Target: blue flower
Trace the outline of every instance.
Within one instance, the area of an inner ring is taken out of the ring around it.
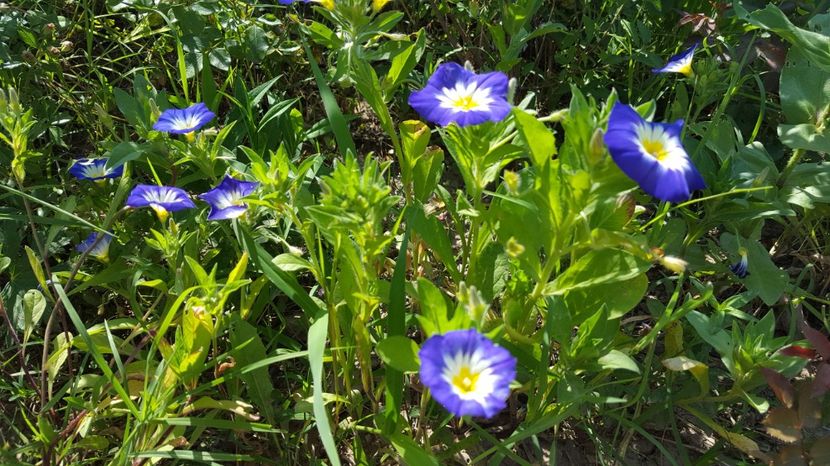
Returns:
[[[91,158],[83,158],[75,161],[68,171],[79,180],[102,181],[108,178],[114,178],[122,176],[124,169],[122,165],[112,168],[106,168],[108,158],[89,159]]]
[[[209,203],[211,207],[207,220],[223,220],[236,218],[244,214],[247,209],[247,205],[240,200],[250,194],[255,190],[259,183],[242,181],[237,180],[229,176],[225,176],[218,186],[211,190],[198,196],[201,199]]]
[[[452,414],[456,416],[469,415],[490,418],[505,408],[510,391],[509,385],[514,380],[516,372],[516,359],[505,349],[495,344],[475,329],[448,332],[442,335],[434,335],[425,342],[419,352],[421,362],[420,377],[424,385],[430,389],[433,397]]]
[[[173,134],[185,134],[190,133],[199,129],[212,120],[216,115],[211,111],[207,107],[204,103],[198,103],[184,109],[168,109],[163,112],[153,126],[153,130],[167,132]]]
[[[694,54],[700,43],[695,43],[692,47],[679,54],[672,56],[662,68],[656,68],[652,70],[655,73],[681,73],[687,76],[693,76],[692,63]]]
[[[741,279],[745,278],[749,275],[748,264],[748,257],[747,252],[745,248],[739,248],[740,261],[729,266],[730,270]]]
[[[174,187],[138,184],[131,192],[125,204],[128,207],[132,208],[151,207],[156,213],[161,221],[165,221],[170,212],[177,211],[196,207],[194,203],[182,189]]]
[[[113,237],[110,233],[106,233],[97,244],[95,244],[100,233],[93,232],[82,242],[76,246],[76,250],[82,254],[88,252],[89,255],[98,259],[104,262],[108,262],[108,253]]]
[[[680,202],[690,199],[692,191],[706,188],[704,180],[692,163],[682,144],[680,137],[684,122],[680,120],[672,124],[647,122],[632,107],[618,103],[612,108],[604,141],[614,161],[627,176],[637,182],[645,192],[661,200],[672,202]]]
[[[478,75],[456,63],[447,63],[441,65],[429,79],[424,89],[410,93],[408,102],[420,115],[428,121],[444,126],[454,123],[460,126],[476,125],[488,121],[498,122],[505,118],[512,109],[507,100],[508,86],[508,77],[502,72],[492,72]]]

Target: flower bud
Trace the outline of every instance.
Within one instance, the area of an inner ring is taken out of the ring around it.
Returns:
[[[508,170],[506,170],[503,175],[505,186],[508,192],[513,195],[517,195],[521,186],[521,179],[519,175],[515,172]]]
[[[65,40],[60,43],[60,50],[64,52],[68,52],[68,51],[72,50],[73,46],[74,46],[73,42],[72,42],[68,40]]]
[[[674,256],[664,256],[659,259],[662,266],[671,271],[678,274],[685,272],[688,264],[685,260]]]
[[[588,160],[590,165],[595,165],[601,161],[605,151],[605,145],[603,139],[604,134],[601,128],[596,128],[589,143]]]
[[[510,237],[506,245],[506,251],[508,255],[512,258],[516,258],[525,252],[525,247],[520,243],[513,237]]]

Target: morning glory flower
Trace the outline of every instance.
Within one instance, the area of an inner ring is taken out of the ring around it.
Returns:
[[[196,207],[194,203],[182,189],[174,187],[139,184],[131,191],[125,204],[128,207],[132,208],[151,207],[156,213],[161,221],[165,221],[170,212],[177,211]]]
[[[173,134],[186,134],[191,133],[199,129],[212,120],[216,115],[211,111],[207,107],[204,103],[198,103],[183,109],[168,109],[162,112],[155,124],[153,125],[153,129],[157,131],[161,131]]]
[[[689,76],[693,76],[692,63],[694,54],[700,43],[695,43],[693,46],[677,55],[672,56],[662,68],[656,68],[652,70],[655,73],[680,73]]]
[[[704,180],[692,163],[682,144],[680,137],[683,126],[683,120],[670,124],[645,121],[631,106],[616,103],[611,112],[604,140],[613,160],[628,177],[637,182],[644,191],[661,200],[672,202],[680,202],[690,199],[692,191],[706,188]]]
[[[428,121],[444,126],[454,123],[460,126],[476,125],[489,121],[499,122],[512,110],[507,100],[508,86],[508,77],[502,72],[492,72],[479,75],[456,63],[446,63],[439,66],[422,90],[411,92],[408,102],[420,115]]]
[[[434,335],[425,342],[419,352],[421,362],[420,377],[424,385],[430,389],[433,397],[452,414],[456,416],[469,415],[490,418],[506,407],[506,401],[510,392],[509,384],[514,380],[516,372],[516,359],[505,349],[497,345],[475,329],[448,332],[442,335]]]
[[[114,178],[122,176],[124,168],[122,164],[113,168],[106,168],[108,158],[99,158],[95,159],[87,158],[83,158],[75,161],[68,171],[79,180],[87,180],[101,182],[108,178]]]
[[[730,270],[741,279],[745,278],[749,275],[748,264],[748,257],[747,252],[745,248],[739,248],[740,261],[729,266]]]
[[[242,198],[250,194],[255,190],[259,183],[242,181],[237,180],[227,175],[217,187],[197,197],[209,203],[211,207],[207,220],[223,220],[236,218],[244,214],[247,209],[247,204],[242,202]]]
[[[108,262],[108,253],[113,237],[110,233],[106,233],[102,239],[96,244],[95,243],[100,233],[93,232],[82,242],[76,246],[76,250],[81,253],[85,253],[104,262]]]

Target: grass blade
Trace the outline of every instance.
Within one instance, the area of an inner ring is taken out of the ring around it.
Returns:
[[[313,412],[315,417],[317,429],[329,460],[333,466],[341,466],[338,456],[322,394],[323,374],[323,359],[328,329],[328,314],[327,313],[315,321],[308,331],[308,350],[313,382]]]

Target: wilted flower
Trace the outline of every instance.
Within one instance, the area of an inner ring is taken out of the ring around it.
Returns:
[[[76,246],[76,250],[81,253],[85,253],[104,262],[108,262],[108,253],[113,237],[110,233],[105,233],[101,240],[95,244],[98,238],[101,233],[93,232],[82,242]]]
[[[658,259],[662,266],[671,271],[675,273],[682,273],[686,270],[688,263],[684,260],[678,257],[674,256],[663,256]]]
[[[207,220],[220,220],[236,218],[244,214],[248,206],[241,199],[250,194],[255,190],[259,183],[242,181],[237,180],[227,175],[217,187],[197,197],[209,203],[211,207]]]
[[[604,140],[613,160],[625,174],[638,183],[644,191],[661,200],[672,202],[680,202],[689,199],[692,191],[706,188],[704,180],[692,163],[682,144],[680,137],[684,121],[680,120],[672,124],[647,122],[630,106],[617,103],[611,111]]]
[[[408,102],[422,117],[431,122],[446,126],[452,123],[462,126],[474,125],[489,121],[502,121],[512,109],[507,100],[508,77],[502,72],[492,72],[479,75],[466,69],[457,63],[447,63],[441,65],[429,79],[424,89],[410,93]]]
[[[749,275],[748,264],[748,258],[747,251],[744,247],[739,249],[740,260],[729,267],[732,272],[740,278],[745,278]]]
[[[456,416],[481,416],[489,418],[505,408],[510,391],[509,385],[514,380],[516,372],[516,359],[505,349],[495,344],[475,329],[448,332],[442,335],[434,335],[425,342],[419,352],[421,362],[420,373],[421,380],[431,391],[433,397],[452,414]]]
[[[131,192],[125,204],[128,207],[132,208],[151,207],[156,213],[163,223],[171,212],[178,211],[195,207],[194,203],[182,189],[174,187],[138,184]]]
[[[81,180],[102,181],[108,178],[114,178],[122,176],[124,169],[122,165],[112,168],[106,168],[108,158],[98,158],[96,159],[84,158],[76,160],[69,170],[69,173]]]
[[[212,120],[216,115],[211,111],[207,107],[204,103],[198,103],[183,109],[168,109],[162,112],[155,124],[153,125],[153,129],[157,131],[161,131],[173,134],[185,134],[190,133],[199,129]]]
[[[695,43],[692,47],[679,54],[672,56],[664,66],[660,68],[656,68],[652,70],[655,73],[680,73],[689,76],[693,75],[692,65],[694,54],[700,43]]]

